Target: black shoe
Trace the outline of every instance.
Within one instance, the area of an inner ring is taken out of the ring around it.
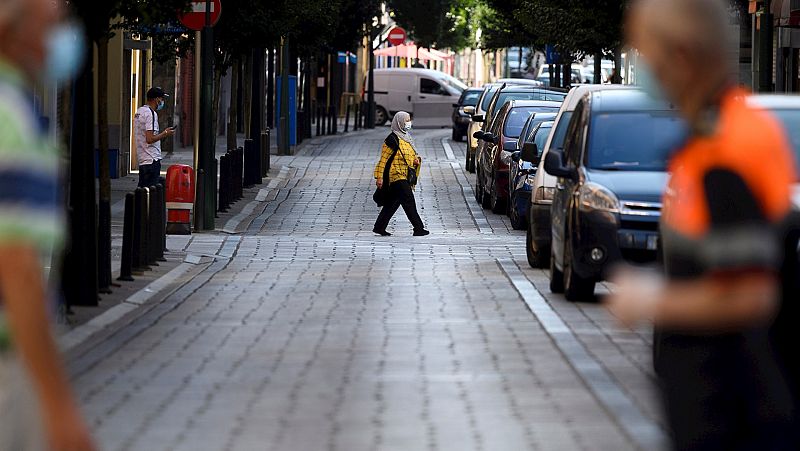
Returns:
[[[383,236],[391,236],[392,234],[386,231],[385,230],[381,231],[374,229],[373,228],[373,233]]]
[[[416,230],[414,231],[413,236],[426,236],[430,234],[430,232],[424,229],[419,229],[421,230]]]

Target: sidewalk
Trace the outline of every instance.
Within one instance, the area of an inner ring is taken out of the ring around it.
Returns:
[[[463,148],[447,139],[447,130],[422,130],[415,133],[416,144],[425,161],[416,193],[421,215],[433,235],[414,238],[405,217],[398,212],[389,228],[394,237],[376,237],[370,232],[377,210],[371,201],[372,171],[385,129],[310,140],[294,156],[278,157],[268,183],[250,189],[239,213],[219,218],[219,231],[172,239],[170,247],[186,257],[128,316],[101,336],[74,347],[67,357],[81,404],[102,449],[115,450],[505,450],[596,450],[660,449],[665,434],[654,388],[647,331],[619,331],[599,304],[574,304],[542,290],[548,273],[525,266],[524,233],[513,231],[507,219],[472,207],[471,178],[461,167]]]

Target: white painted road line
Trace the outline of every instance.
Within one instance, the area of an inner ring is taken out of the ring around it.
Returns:
[[[510,259],[496,259],[499,265],[536,318],[576,372],[591,390],[594,395],[613,417],[624,432],[642,449],[668,449],[668,436],[660,426],[646,416],[597,360],[592,356],[524,274],[516,263]]]
[[[444,149],[446,156],[448,160],[455,160],[455,157],[452,148],[449,143],[447,139],[446,138],[442,140],[442,145]]]

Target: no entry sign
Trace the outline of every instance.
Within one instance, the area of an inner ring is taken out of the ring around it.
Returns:
[[[180,20],[183,25],[192,30],[199,31],[204,27],[206,20],[206,1],[191,1],[190,11],[180,16]],[[221,0],[214,0],[210,2],[211,12],[210,25],[213,26],[218,22],[221,12]]]
[[[387,41],[393,45],[393,46],[397,46],[402,44],[406,41],[407,37],[407,33],[403,28],[399,27],[393,27],[389,32]]]

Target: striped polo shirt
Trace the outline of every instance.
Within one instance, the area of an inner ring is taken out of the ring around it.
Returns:
[[[18,243],[28,243],[38,249],[45,266],[54,253],[60,250],[64,232],[64,209],[62,204],[60,159],[58,149],[48,138],[34,109],[32,96],[21,72],[0,58],[0,244]],[[0,347],[8,344],[5,322],[0,317]]]

